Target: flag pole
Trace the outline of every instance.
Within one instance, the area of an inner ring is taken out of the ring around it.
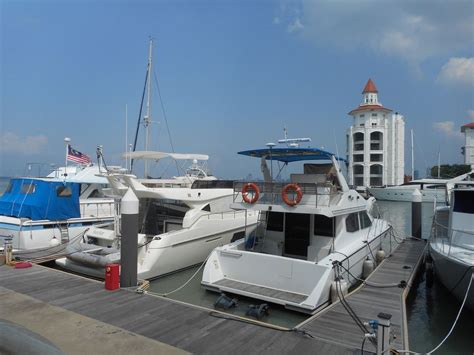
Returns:
[[[69,148],[69,144],[71,141],[71,139],[67,137],[65,137],[64,140],[66,147],[65,163],[65,167],[64,176],[66,180],[67,174],[68,176],[67,172],[68,158],[67,160]]]

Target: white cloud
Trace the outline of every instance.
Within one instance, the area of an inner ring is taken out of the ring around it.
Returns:
[[[441,69],[438,79],[440,82],[456,84],[465,84],[469,85],[474,86],[474,58],[472,57],[470,58],[450,58],[449,60]]]
[[[460,128],[456,126],[455,125],[453,121],[443,121],[439,122],[435,122],[433,125],[434,128],[448,137],[455,137],[459,138],[463,136],[462,135],[460,131]]]
[[[280,18],[278,17],[274,17],[273,20],[273,24],[277,24],[276,25],[280,24]]]
[[[17,153],[25,155],[34,154],[39,154],[44,149],[48,142],[48,138],[45,135],[29,136],[22,138],[11,132],[7,132],[0,135],[0,152],[5,153]]]
[[[419,66],[424,60],[440,55],[450,55],[453,51],[471,49],[474,30],[474,20],[472,0],[460,0],[452,1],[438,0],[422,1],[400,0],[394,1],[366,0],[358,1],[336,0],[282,0],[284,5],[280,4],[277,13],[279,20],[287,26],[288,33],[297,21],[304,26],[299,29],[304,37],[317,44],[328,44],[337,48],[349,49],[368,48],[375,52],[397,57],[414,66]]]
[[[288,33],[294,33],[304,29],[304,26],[299,18],[295,18],[293,22],[288,25],[287,28]]]
[[[474,120],[474,109],[471,109],[467,111],[468,117],[469,119]]]

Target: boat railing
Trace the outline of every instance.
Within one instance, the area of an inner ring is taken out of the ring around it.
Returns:
[[[220,212],[208,213],[200,215],[192,222],[192,225],[203,219],[206,220],[218,220],[235,219],[248,212],[244,211],[238,210],[231,210],[233,211]]]
[[[474,251],[473,245],[466,243],[464,237],[466,234],[474,237],[474,232],[470,230],[466,230],[457,228],[448,228],[447,221],[442,219],[441,222],[437,219],[439,212],[438,212],[433,221],[432,230],[432,234],[434,241],[440,243],[442,247],[442,252],[449,256],[451,253],[453,247],[458,247]]]
[[[80,201],[80,208],[81,216],[86,217],[94,217],[113,216],[115,209],[115,205],[113,200],[104,199],[95,201],[90,199]]]
[[[233,187],[233,203],[240,203],[244,202],[242,192],[243,187],[249,183],[254,184],[259,188],[259,197],[256,203],[261,204],[279,205],[284,204],[282,193],[284,189],[290,182],[265,182],[259,181],[249,182],[235,181]],[[323,183],[296,183],[301,190],[303,198],[301,203],[307,206],[310,205],[316,207],[328,207],[338,195],[337,191],[337,187],[329,182],[325,182]],[[288,197],[292,199],[296,198],[296,191],[288,190]],[[255,191],[250,190],[247,192],[250,196],[251,200]]]

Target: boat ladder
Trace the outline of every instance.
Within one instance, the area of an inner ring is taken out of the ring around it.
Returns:
[[[255,232],[255,241],[252,248],[254,250],[258,249],[261,250],[263,249],[266,234],[267,228],[267,218],[268,212],[259,211],[261,212],[259,214],[257,228]]]
[[[58,224],[59,232],[60,230],[61,239],[61,243],[68,243],[69,241],[69,235],[68,226],[66,225],[62,225]]]

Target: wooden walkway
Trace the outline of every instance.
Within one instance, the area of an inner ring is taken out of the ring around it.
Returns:
[[[392,332],[396,337],[392,345],[397,349],[408,349],[408,335],[405,304],[405,300],[413,282],[426,245],[424,241],[412,239],[406,239],[399,246],[392,256],[386,259],[367,280],[372,284],[398,284],[402,280],[407,282],[407,287],[374,287],[366,284],[353,292],[346,298],[350,306],[362,322],[377,320],[377,316],[380,312],[392,314],[391,323]],[[314,335],[319,339],[353,348],[360,348],[364,337],[362,330],[355,323],[341,303],[337,302],[298,326]],[[376,351],[375,347],[367,340],[364,348],[369,351]]]
[[[216,315],[213,311],[150,295],[141,295],[128,290],[106,291],[102,283],[64,272],[36,265],[27,269],[16,269],[6,266],[0,266],[0,287],[25,295],[49,305],[61,308],[163,343],[197,354],[247,353],[254,354],[294,354],[309,353],[332,354],[359,354],[363,335],[338,303],[297,327],[295,331],[279,330],[239,321]],[[348,297],[349,302],[362,320],[375,319],[379,311],[393,313],[392,323],[398,326],[398,334],[406,332],[404,306],[403,300],[409,289],[364,287]],[[424,247],[424,243],[411,240],[402,243],[392,257],[388,258],[375,272],[370,279],[373,282],[386,283],[397,282],[403,279],[411,280]],[[400,347],[407,347],[406,338],[398,336]],[[0,320],[2,317],[2,300],[0,296]],[[411,265],[411,269],[403,269],[403,265]],[[301,334],[303,330],[312,336]]]

